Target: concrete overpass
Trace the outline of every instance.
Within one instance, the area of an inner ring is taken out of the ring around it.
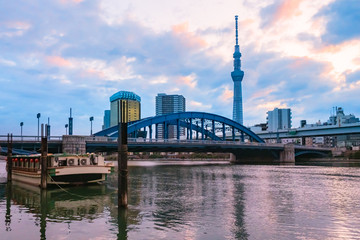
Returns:
[[[360,134],[360,123],[355,123],[353,124],[346,124],[339,126],[331,125],[323,126],[319,126],[299,128],[284,130],[275,131],[269,132],[270,131],[259,132],[255,133],[263,139],[274,139],[278,137],[281,138],[297,138],[306,137],[327,136],[331,136],[351,134]]]

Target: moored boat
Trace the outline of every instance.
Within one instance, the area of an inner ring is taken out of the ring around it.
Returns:
[[[114,171],[114,167],[113,164],[104,162],[104,157],[100,155],[92,154],[77,155],[61,154],[56,154],[52,155],[48,155],[46,159],[47,161],[47,185],[75,185],[99,182],[106,180],[108,174]],[[12,157],[12,180],[21,182],[33,185],[40,186],[41,182],[41,155],[37,154],[35,155],[20,155]]]

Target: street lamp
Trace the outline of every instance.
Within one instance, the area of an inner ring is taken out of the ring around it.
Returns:
[[[22,122],[20,122],[21,132],[21,142],[23,139],[22,135],[23,131],[22,132],[23,128],[24,123]]]
[[[66,132],[66,136],[67,134],[67,132],[68,124],[65,124]]]
[[[91,123],[91,130],[90,135],[92,135],[92,122],[94,119],[94,117],[92,115],[89,119]]]
[[[41,116],[41,114],[39,113],[37,114],[38,124],[38,141],[39,139],[39,126],[40,128],[39,120]]]

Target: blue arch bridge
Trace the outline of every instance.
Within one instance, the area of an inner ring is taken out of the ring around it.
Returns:
[[[250,130],[242,125],[230,119],[215,114],[200,112],[182,112],[171,114],[146,118],[133,122],[128,123],[128,132],[129,136],[128,149],[131,152],[216,152],[231,153],[231,158],[232,162],[245,163],[295,162],[295,158],[306,157],[327,156],[331,153],[331,149],[279,144],[267,144],[258,136]],[[113,152],[117,151],[117,147],[118,125],[96,133],[91,136],[87,136],[65,135],[61,137],[50,137],[48,141],[49,152],[83,153],[88,152]],[[15,137],[13,147],[18,150],[35,152],[40,149],[40,141],[35,137]],[[0,136],[0,145],[4,153],[6,149],[6,138]],[[226,136],[230,131],[232,138],[226,140]]]
[[[242,125],[232,120],[219,115],[202,112],[179,112],[181,113],[176,113],[152,117],[142,119],[128,124],[128,133],[136,138],[139,133],[145,133],[145,139],[147,135],[150,140],[155,134],[155,139],[166,139],[173,138],[180,139],[181,134],[186,135],[186,139],[192,140],[193,139],[202,140],[209,139],[217,141],[225,141],[227,131],[232,131],[232,140],[235,141],[235,140],[244,142],[245,136],[251,142],[264,142],[262,139],[250,130]],[[114,126],[94,134],[94,136],[101,136],[118,137],[118,126]],[[237,140],[236,136],[240,136]]]

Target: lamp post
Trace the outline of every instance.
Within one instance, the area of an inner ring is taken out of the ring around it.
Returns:
[[[39,139],[39,131],[40,125],[39,124],[39,120],[41,116],[41,114],[39,113],[37,114],[38,124],[38,141]]]
[[[65,124],[66,132],[66,136],[67,134],[67,132],[68,124]]]
[[[91,128],[90,135],[92,135],[92,122],[94,119],[94,117],[92,115],[89,119],[91,123]]]
[[[22,122],[20,122],[21,132],[21,142],[23,139],[22,135],[23,131],[23,127],[24,123]]]

